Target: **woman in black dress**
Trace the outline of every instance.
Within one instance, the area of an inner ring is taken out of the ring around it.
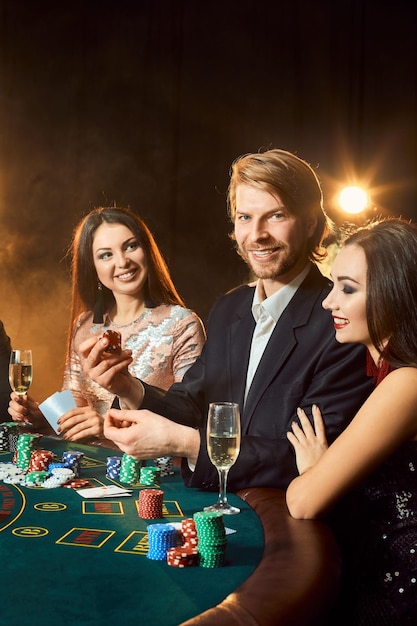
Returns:
[[[389,219],[360,229],[346,240],[335,261],[332,271],[334,287],[322,305],[333,315],[337,341],[363,343],[369,351],[369,374],[375,377],[376,388],[344,432],[328,448],[319,406],[313,408],[314,425],[310,424],[305,414],[299,410],[299,423],[294,423],[288,437],[294,447],[300,476],[293,480],[287,491],[287,503],[291,515],[297,518],[318,518],[330,513],[349,493],[361,498],[360,541],[352,542],[343,590],[348,600],[332,624],[399,626],[417,623],[417,227],[400,219]]]

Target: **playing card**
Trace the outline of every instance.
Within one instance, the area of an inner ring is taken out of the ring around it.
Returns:
[[[58,419],[66,412],[76,407],[76,404],[70,390],[65,390],[60,392],[56,392],[39,405],[39,408],[53,429],[58,435]]]

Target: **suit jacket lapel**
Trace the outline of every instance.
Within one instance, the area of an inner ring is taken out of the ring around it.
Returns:
[[[324,287],[325,278],[320,273],[316,266],[312,266],[308,275],[282,314],[279,321],[276,325],[262,357],[252,382],[245,405],[242,418],[242,433],[246,430],[256,407],[263,393],[282,367],[291,352],[297,345],[294,329],[308,323],[312,308],[320,295],[319,289]]]
[[[251,305],[253,297],[254,289],[250,289],[246,296],[245,300],[237,311],[236,316],[229,329],[228,339],[229,344],[226,348],[225,353],[230,355],[230,368],[228,373],[231,384],[232,398],[243,407],[244,396],[251,343],[254,330],[255,324],[251,309]]]
[[[283,315],[275,327],[257,369],[250,388],[246,401],[243,413],[242,422],[242,433],[246,431],[257,404],[268,386],[277,374],[296,344],[293,327],[291,320],[287,318],[284,323]]]

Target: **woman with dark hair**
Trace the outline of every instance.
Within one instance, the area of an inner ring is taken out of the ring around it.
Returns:
[[[205,332],[201,321],[196,314],[185,307],[173,284],[166,264],[149,229],[140,218],[127,208],[96,208],[83,218],[75,230],[70,250],[72,262],[72,293],[71,320],[63,388],[71,390],[78,407],[68,412],[59,419],[61,436],[74,441],[88,437],[103,438],[103,416],[113,401],[114,395],[83,375],[83,357],[79,350],[80,344],[91,335],[102,336],[105,331],[110,330],[120,333],[122,346],[126,353],[130,376],[137,377],[165,389],[182,378],[185,372],[200,354],[205,338]],[[28,420],[37,428],[46,423],[36,403],[30,397],[21,404],[13,393],[9,411],[14,420]]]
[[[348,600],[334,623],[355,625],[398,625],[415,624],[417,612],[417,286],[417,226],[399,219],[389,219],[360,229],[346,240],[333,265],[332,274],[335,285],[322,304],[333,316],[336,338],[341,343],[362,343],[368,348],[369,374],[375,377],[376,387],[350,424],[329,448],[319,407],[313,407],[314,429],[303,410],[298,411],[300,423],[294,423],[287,437],[295,448],[297,465],[300,475],[290,483],[287,493],[287,503],[291,515],[297,518],[318,518],[330,513],[345,496],[354,493],[361,498],[361,549],[356,544],[355,567],[347,570],[344,590]]]
[[[0,423],[8,420],[7,408],[9,399],[10,392],[9,377],[8,379],[9,364],[11,349],[10,339],[6,333],[3,322],[0,320]]]

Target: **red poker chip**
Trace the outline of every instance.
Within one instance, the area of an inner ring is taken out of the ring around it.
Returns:
[[[155,519],[163,517],[163,497],[164,493],[162,490],[154,489],[144,489],[139,492],[138,515],[144,519]]]
[[[167,551],[167,562],[169,566],[182,568],[189,567],[198,565],[199,552],[198,552],[197,548],[181,546],[177,547],[171,548]]]
[[[108,339],[109,343],[104,352],[111,353],[117,353],[121,351],[121,334],[117,331],[111,330],[113,329],[108,329],[103,333],[102,338],[105,337]]]
[[[89,486],[89,481],[85,479],[78,479],[74,480],[71,480],[64,484],[63,487],[76,489]]]
[[[187,527],[195,528],[196,526],[195,520],[192,518],[187,518],[183,520],[182,519],[181,526],[184,528],[189,528]]]
[[[198,537],[192,537],[186,538],[188,537],[183,537],[183,545],[197,545],[198,541]]]

